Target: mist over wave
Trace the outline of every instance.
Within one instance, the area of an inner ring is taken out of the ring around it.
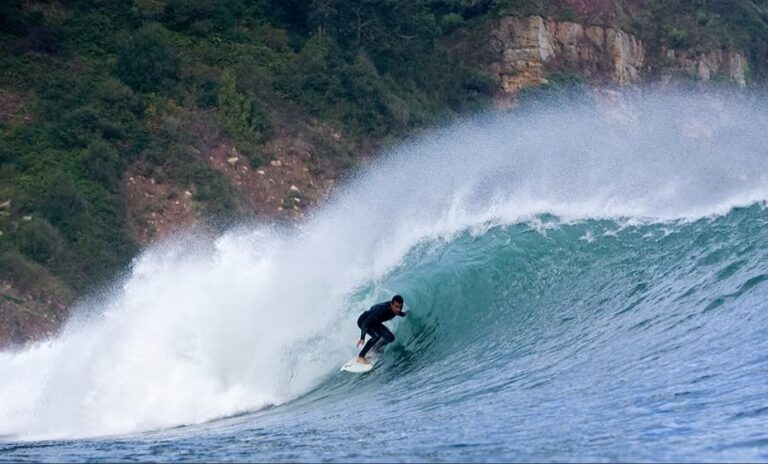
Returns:
[[[488,345],[486,324],[462,324],[446,314],[465,310],[457,289],[464,285],[480,320],[513,318],[519,333],[535,333],[521,349],[533,350],[538,336],[548,340],[542,370],[568,352],[556,335],[533,323],[544,313],[514,312],[499,303],[511,299],[539,306],[549,290],[561,296],[546,301],[551,311],[572,292],[570,301],[595,302],[605,297],[605,287],[585,285],[579,270],[591,262],[613,263],[626,259],[637,267],[622,280],[614,304],[632,304],[624,289],[662,279],[671,289],[683,276],[672,272],[686,255],[708,256],[724,246],[729,227],[743,228],[743,241],[729,244],[736,252],[747,246],[751,232],[765,232],[764,203],[768,198],[768,116],[764,100],[754,97],[709,93],[654,93],[645,91],[597,101],[574,102],[502,115],[486,115],[436,131],[403,145],[359,174],[309,219],[291,230],[246,224],[213,238],[187,234],[154,246],[135,259],[128,278],[84,307],[57,338],[19,351],[0,352],[0,434],[18,439],[71,438],[129,433],[197,423],[291,401],[331,381],[341,363],[353,355],[358,311],[396,292],[402,292],[416,319],[402,322],[398,337],[415,358],[440,362],[474,354],[498,360],[513,349],[503,337]],[[764,280],[757,253],[721,281],[746,293]],[[659,241],[671,233],[702,231],[716,245],[698,248],[684,240],[677,249]],[[434,377],[469,395],[482,387],[471,381],[476,371],[460,369],[452,385],[447,370]],[[609,248],[611,260],[599,261],[604,248],[605,238],[619,236],[621,246]],[[662,266],[660,273],[632,282],[642,267]],[[573,279],[573,286],[552,287],[557,276]],[[414,374],[409,380],[430,392],[428,383]],[[645,238],[656,244],[644,260]],[[580,332],[600,324],[584,319]],[[734,216],[733,208],[746,207],[747,216]],[[609,286],[609,276],[590,280]],[[536,256],[536,267],[526,267]]]

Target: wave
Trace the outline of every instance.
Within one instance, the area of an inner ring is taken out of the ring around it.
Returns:
[[[68,438],[129,433],[199,423],[344,388],[337,367],[354,353],[357,312],[397,291],[414,313],[397,328],[398,343],[381,370],[404,376],[424,390],[413,392],[416,399],[440,385],[471,396],[493,388],[565,382],[563,358],[587,369],[586,352],[605,369],[593,370],[596,382],[612,373],[648,368],[643,343],[672,344],[687,336],[692,346],[702,346],[693,327],[714,324],[713,315],[755,296],[765,278],[765,202],[768,198],[768,119],[761,99],[721,94],[641,93],[623,95],[617,102],[571,102],[550,108],[480,117],[427,135],[399,147],[352,179],[325,207],[294,229],[244,225],[212,239],[189,234],[152,247],[134,260],[128,277],[81,307],[59,337],[19,351],[0,352],[0,434],[21,439]],[[514,373],[481,386],[470,380],[490,364],[510,366]]]

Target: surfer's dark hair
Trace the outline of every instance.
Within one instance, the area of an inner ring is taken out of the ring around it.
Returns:
[[[404,300],[402,296],[398,294],[392,297],[391,302],[396,303],[398,303],[402,305],[404,302]]]

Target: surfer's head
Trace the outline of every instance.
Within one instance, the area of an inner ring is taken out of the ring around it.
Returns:
[[[404,301],[401,295],[395,295],[391,300],[390,306],[394,313],[397,314],[401,312],[403,307]]]

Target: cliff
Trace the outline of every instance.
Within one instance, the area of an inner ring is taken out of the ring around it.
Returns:
[[[619,30],[597,26],[586,26],[571,22],[560,22],[544,19],[538,15],[525,18],[511,17],[502,18],[497,29],[493,30],[491,36],[492,47],[499,54],[499,60],[490,64],[492,71],[499,76],[502,90],[507,93],[515,93],[525,86],[544,84],[549,71],[567,69],[580,74],[589,79],[609,79],[620,84],[638,82],[645,57],[645,48],[642,42],[632,35]]]
[[[644,82],[669,82],[682,79],[695,79],[705,82],[716,79],[725,80],[743,88],[746,84],[746,74],[749,64],[743,51],[719,49],[703,51],[673,49],[665,46],[650,49],[641,38],[615,27],[585,24],[568,21],[559,21],[534,15],[526,17],[509,16],[501,18],[490,34],[490,48],[495,56],[488,66],[500,86],[496,101],[498,106],[506,105],[521,89],[549,83],[549,76],[554,73],[573,73],[588,82],[622,86]]]

